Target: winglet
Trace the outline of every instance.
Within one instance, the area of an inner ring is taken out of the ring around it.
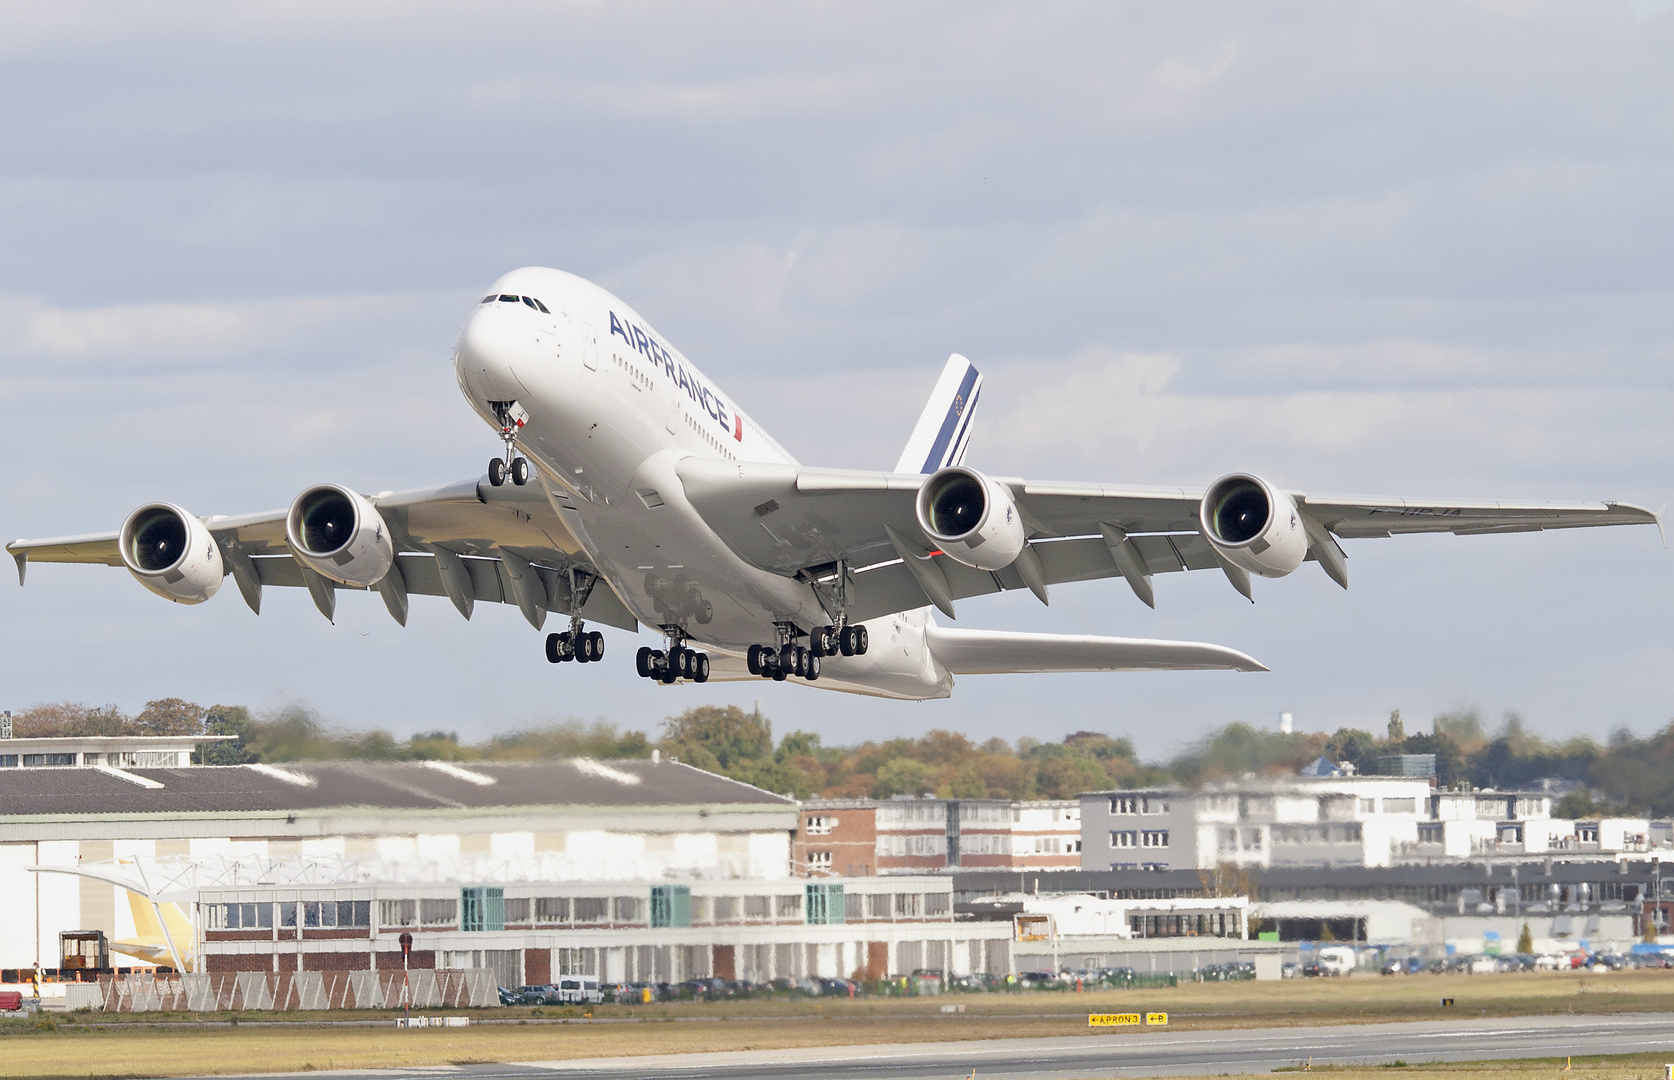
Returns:
[[[1655,514],[1655,524],[1658,529],[1660,538],[1665,549],[1669,548],[1664,528],[1664,519],[1667,508],[1667,503],[1664,503]]]
[[[949,358],[894,470],[899,473],[933,473],[944,467],[960,463],[969,444],[971,424],[982,383],[982,376],[965,357],[953,353]]]
[[[23,548],[12,552],[15,561],[17,566],[20,587],[24,584],[28,560],[28,548]],[[1659,516],[1659,531],[1660,529],[1660,514]]]

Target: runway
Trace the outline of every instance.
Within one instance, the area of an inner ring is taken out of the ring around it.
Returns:
[[[862,1046],[342,1072],[324,1075],[371,1080],[491,1080],[736,1080],[963,1080],[974,1068],[979,1080],[1026,1080],[1268,1072],[1302,1064],[1378,1064],[1665,1052],[1674,1060],[1674,1014],[1628,1014],[1612,1016],[1566,1016],[1214,1031],[1123,1030],[1090,1036]],[[322,1077],[316,1072],[284,1075]]]

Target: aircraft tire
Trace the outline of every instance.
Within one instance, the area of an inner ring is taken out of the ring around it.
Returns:
[[[512,483],[516,486],[525,486],[530,478],[530,467],[527,459],[520,456],[513,459],[510,464],[509,473]]]
[[[591,646],[591,661],[598,661],[603,659],[605,652],[605,640],[603,634],[598,631],[593,631],[586,634]]]
[[[496,457],[491,459],[488,468],[488,479],[492,487],[498,487],[504,484],[506,477],[506,463],[500,458]]]
[[[751,644],[747,652],[747,667],[750,674],[758,676],[763,675],[762,659],[763,647],[758,644]]]
[[[821,665],[820,656],[811,653],[807,659],[806,665],[805,678],[809,681],[817,681],[820,676]]]
[[[842,656],[851,656],[855,654],[855,626],[846,626],[839,632],[839,650]]]
[[[694,675],[694,681],[701,683],[707,683],[710,671],[710,662],[707,654],[699,653],[696,658],[696,669]]]
[[[652,675],[652,659],[655,651],[647,646],[641,646],[636,654],[635,666],[637,675],[646,679]]]
[[[775,682],[783,682],[787,678],[785,671],[781,668],[773,670],[771,677]]]
[[[855,655],[865,655],[869,648],[869,634],[865,625],[858,625],[854,627],[856,640],[855,649]]]
[[[560,663],[569,658],[565,654],[564,639],[567,635],[559,633],[549,633],[546,640],[546,657],[549,662],[555,664]]]
[[[781,673],[788,674],[794,672],[796,668],[796,646],[789,643],[780,647],[778,654],[778,662],[775,666],[774,678],[778,680],[782,677]]]

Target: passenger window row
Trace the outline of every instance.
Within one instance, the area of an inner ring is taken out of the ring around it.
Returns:
[[[550,314],[549,309],[539,300],[532,297],[507,294],[491,294],[483,298],[480,303],[484,304],[497,301],[508,303],[516,303],[520,301],[524,304],[545,314]]]

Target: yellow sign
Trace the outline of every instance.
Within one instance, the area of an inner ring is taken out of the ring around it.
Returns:
[[[1168,1023],[1168,1013],[1155,1012],[1153,1013],[1147,1013],[1145,1019],[1146,1024],[1152,1026],[1166,1026]]]
[[[1095,1027],[1141,1025],[1144,1019],[1141,1014],[1130,1013],[1128,1014],[1089,1014],[1089,1027]]]

